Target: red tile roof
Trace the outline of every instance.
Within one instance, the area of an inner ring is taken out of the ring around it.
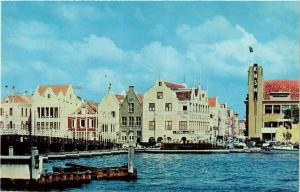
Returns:
[[[97,112],[98,107],[97,103],[87,102],[87,107],[90,113],[91,112]]]
[[[12,94],[14,95],[10,95],[5,98],[5,99],[1,102],[6,103],[7,100],[7,103],[12,103],[27,104],[31,103],[32,99],[32,96],[28,95],[24,95]]]
[[[119,103],[122,103],[124,99],[125,99],[123,95],[121,95],[115,94],[116,98],[118,99]]]
[[[191,95],[192,91],[183,91],[179,92],[176,92],[176,95],[178,99],[183,101],[188,100],[190,100],[191,99]]]
[[[143,95],[139,94],[136,94],[137,98],[139,99],[140,103],[142,103],[144,98]]]
[[[40,85],[38,89],[39,94],[42,95],[45,91],[47,88],[51,88],[56,95],[60,94],[58,93],[61,92],[65,95],[70,86],[71,85]]]
[[[170,88],[170,89],[175,90],[182,88],[186,88],[186,86],[182,84],[173,83],[164,81],[165,85]]]
[[[208,105],[211,107],[216,107],[217,99],[216,97],[211,97],[213,98],[208,98]]]
[[[273,92],[290,92],[291,100],[299,100],[299,89],[300,81],[298,80],[264,80],[263,87],[264,92],[263,95],[264,100],[269,100],[270,98],[270,94]]]

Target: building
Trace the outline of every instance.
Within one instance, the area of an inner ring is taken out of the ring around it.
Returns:
[[[199,88],[189,88],[184,84],[173,83],[161,80],[157,80],[153,86],[149,90],[144,93],[143,108],[143,115],[142,138],[142,142],[178,142],[186,140],[193,141],[210,141],[209,120],[209,112],[207,92],[202,90]]]
[[[210,97],[212,98],[208,98],[209,111],[210,115],[210,126],[212,141],[215,142],[217,140],[219,132],[220,117],[220,104],[217,97]]]
[[[97,112],[97,104],[95,104],[91,102],[85,102],[75,110],[72,114],[68,115],[68,131],[70,131],[73,139],[92,140],[99,140],[99,137],[100,133],[97,134],[98,115]]]
[[[29,134],[27,125],[30,120],[31,116],[32,108],[31,110],[32,104],[32,95],[25,95],[14,93],[13,93],[2,100],[1,99],[0,116],[1,117],[0,124],[0,130],[1,134],[16,134],[27,135]]]
[[[96,132],[100,133],[99,137],[100,141],[107,142],[117,143],[121,140],[120,127],[119,118],[120,120],[120,105],[123,101],[124,100],[124,96],[122,95],[118,95],[113,93],[109,90],[104,96],[101,100],[98,106],[98,131]]]
[[[72,138],[72,132],[69,131],[68,126],[68,116],[78,109],[78,108],[84,104],[84,101],[79,97],[75,95],[72,85],[39,85],[36,89],[32,98],[32,113],[33,135],[55,137]]]
[[[142,136],[142,125],[143,103],[143,96],[139,94],[135,93],[134,88],[133,86],[129,86],[129,88],[123,101],[120,105],[120,126],[121,140],[120,138],[121,143],[125,143],[126,142],[135,145],[136,143],[140,143]]]
[[[246,120],[245,119],[242,119],[238,120],[239,127],[238,130],[238,135],[244,135],[245,133],[246,127],[245,123],[246,125]]]
[[[292,127],[299,127],[298,122],[297,125],[293,125],[290,119],[285,118],[284,111],[288,109],[295,108],[299,108],[299,87],[300,83],[299,80],[263,80],[263,71],[262,66],[255,64],[249,67],[248,76],[248,94],[247,98],[245,102],[246,106],[246,125],[247,133],[249,138],[255,140],[274,140],[277,138],[281,138],[277,133],[280,127],[289,129]],[[297,137],[295,135],[291,137]],[[294,128],[295,131],[297,128]]]

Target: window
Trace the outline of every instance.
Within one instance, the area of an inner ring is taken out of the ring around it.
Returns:
[[[9,111],[9,115],[12,116],[13,114],[13,108],[10,108]]]
[[[49,98],[51,98],[51,95],[49,94],[46,96]]]
[[[179,124],[179,130],[187,130],[187,121],[180,121]]]
[[[40,129],[40,122],[37,122],[37,129]]]
[[[4,115],[3,114],[3,108],[0,108],[0,116]]]
[[[134,117],[130,116],[129,119],[129,126],[134,126]]]
[[[165,111],[172,111],[172,103],[166,103],[165,106]]]
[[[112,110],[111,114],[113,118],[115,118],[115,114],[116,115],[114,110],[113,112]]]
[[[41,116],[41,112],[40,114],[41,110],[40,112],[40,107],[37,108],[38,118],[42,117]]]
[[[53,129],[53,122],[50,122],[50,129]]]
[[[54,117],[57,118],[58,116],[58,107],[55,107],[54,110]]]
[[[165,121],[165,130],[172,130],[172,121]]]
[[[280,114],[281,110],[280,109],[280,105],[274,105],[273,111],[274,109],[273,113],[274,111],[274,114]]]
[[[155,121],[149,121],[149,130],[154,130],[155,128]]]
[[[53,118],[54,117],[53,108],[52,106],[50,109],[50,117]]]
[[[46,117],[49,117],[49,108],[47,106],[46,111]]]
[[[122,126],[126,126],[127,124],[127,117],[123,116],[122,119]]]
[[[44,126],[44,122],[41,122],[41,128],[44,129],[45,127]]]
[[[141,126],[141,118],[142,117],[138,116],[136,118],[136,126]]]
[[[163,92],[157,92],[157,99],[163,99]]]
[[[149,103],[149,111],[155,111],[155,103]]]
[[[81,124],[80,122],[81,127],[83,127],[84,129],[85,125],[85,119],[81,119]]]
[[[134,103],[129,103],[128,106],[128,112],[134,112]]]
[[[271,114],[272,112],[272,105],[265,105],[265,114]]]
[[[25,115],[27,118],[28,114],[28,112],[27,114],[28,110],[29,109],[25,108]]]
[[[23,109],[22,107],[21,110],[21,116],[24,116]]]
[[[74,117],[72,120],[72,128],[75,128],[75,124],[76,120]]]
[[[187,111],[187,106],[185,104],[183,107],[183,111]]]

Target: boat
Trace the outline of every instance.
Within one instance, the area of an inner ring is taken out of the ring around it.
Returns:
[[[294,148],[294,146],[292,145],[268,145],[270,146],[265,146],[261,148],[261,152],[267,154],[280,154],[295,153],[299,153],[299,149]]]

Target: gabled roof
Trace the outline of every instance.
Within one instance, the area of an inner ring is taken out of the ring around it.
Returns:
[[[189,100],[191,99],[191,95],[192,91],[179,91],[181,92],[176,92],[176,95],[178,99],[182,101]]]
[[[164,80],[165,85],[171,89],[172,90],[177,90],[181,88],[187,88],[186,85],[182,84],[173,83],[165,81]]]
[[[264,80],[263,85],[263,99],[265,100],[269,100],[270,98],[270,94],[276,92],[289,92],[291,97],[291,100],[299,100],[299,89],[300,81],[298,80]]]
[[[115,96],[118,100],[120,104],[121,103],[124,101],[125,97],[122,95],[115,94]]]
[[[86,105],[89,111],[89,112],[94,113],[96,113],[98,110],[98,104],[96,103],[91,102],[87,102],[87,105]]]
[[[40,85],[38,88],[38,93],[41,95],[45,93],[43,92],[45,92],[47,88],[51,88],[52,90],[55,94],[56,95],[57,95],[60,93],[58,92],[62,92],[65,96],[68,89],[69,89],[70,85]]]
[[[217,101],[217,97],[210,97],[212,98],[208,98],[208,105],[211,107],[216,107]]]
[[[17,94],[13,94],[8,96],[0,103],[13,103],[26,104],[30,104],[32,101],[32,96],[30,95],[23,95]]]
[[[144,98],[143,95],[139,94],[136,94],[137,97],[140,102],[141,103],[142,103]]]

